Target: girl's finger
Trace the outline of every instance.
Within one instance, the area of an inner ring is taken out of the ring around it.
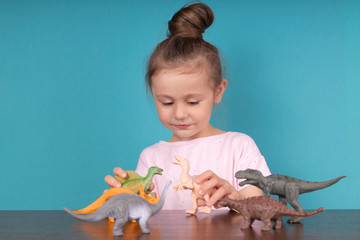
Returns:
[[[210,179],[211,178],[215,175],[211,170],[208,170],[204,172],[203,173],[196,177],[195,182],[199,184],[200,184],[205,181]]]
[[[109,175],[107,175],[104,180],[105,180],[106,183],[111,187],[121,187],[121,183],[120,183],[113,177]]]
[[[218,187],[219,183],[219,180],[216,178],[212,178],[207,181],[202,183],[200,188],[199,190],[199,194],[202,195],[203,195],[209,191],[210,191],[215,188]]]
[[[120,177],[122,178],[126,178],[127,174],[124,170],[119,167],[117,167],[113,169],[113,171],[115,175]]]
[[[221,199],[223,199],[227,194],[227,192],[225,188],[220,188],[218,189],[211,195],[209,200],[207,201],[206,205],[209,207],[213,206],[215,204]]]

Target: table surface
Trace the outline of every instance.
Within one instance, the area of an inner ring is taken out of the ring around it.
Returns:
[[[170,211],[164,210],[149,219],[148,226],[151,230],[151,234],[142,234],[138,224],[130,222],[124,226],[124,237],[112,237],[112,224],[105,220],[97,222],[84,222],[73,218],[63,211],[0,211],[0,239],[34,239],[38,240],[45,239],[89,239],[94,240],[99,239],[103,240],[110,239],[225,239],[300,239],[360,239],[360,210],[327,210],[317,215],[309,217],[304,219],[301,224],[286,224],[286,218],[283,218],[283,228],[278,230],[265,231],[261,231],[263,223],[259,221],[255,221],[252,228],[247,230],[241,230],[240,225],[243,220],[242,216],[236,213],[225,210],[218,210],[214,211],[210,214],[199,213],[195,216],[188,216],[182,211]]]

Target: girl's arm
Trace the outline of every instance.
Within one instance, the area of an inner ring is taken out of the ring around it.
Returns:
[[[242,199],[255,196],[263,196],[262,190],[259,188],[255,186],[249,186],[244,188],[237,192],[240,194],[241,199]]]

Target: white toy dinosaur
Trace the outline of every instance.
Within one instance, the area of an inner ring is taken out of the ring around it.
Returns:
[[[193,208],[190,210],[186,210],[187,215],[188,214],[196,214],[199,206],[198,201],[200,199],[205,199],[205,201],[209,201],[209,194],[207,193],[202,196],[198,192],[200,189],[201,185],[197,184],[194,180],[196,176],[191,176],[189,175],[190,165],[188,160],[180,156],[176,155],[173,157],[177,160],[172,162],[173,163],[180,166],[182,170],[181,174],[180,175],[180,184],[174,187],[175,191],[180,190],[188,189],[192,190],[191,196],[190,196],[193,203]],[[199,212],[207,213],[211,213],[211,208],[206,206],[199,210]]]

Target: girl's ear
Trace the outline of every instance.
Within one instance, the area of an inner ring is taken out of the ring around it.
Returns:
[[[227,81],[226,79],[222,79],[221,82],[217,88],[216,87],[215,94],[214,103],[216,104],[220,103],[223,95],[227,86]]]

